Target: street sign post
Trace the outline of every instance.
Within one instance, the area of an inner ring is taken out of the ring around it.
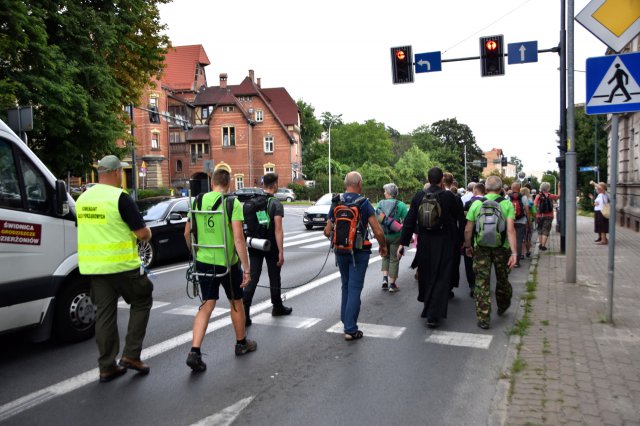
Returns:
[[[576,17],[577,21],[604,43],[617,52],[620,52],[634,37],[640,33],[640,2],[636,1],[632,1],[592,0]]]
[[[415,72],[417,73],[434,72],[442,70],[441,63],[441,52],[439,51],[437,52],[432,52],[415,54]]]
[[[588,58],[586,64],[586,114],[607,114],[640,111],[640,52],[620,55],[611,55],[600,57]]]
[[[583,167],[579,167],[579,172],[589,172],[598,171],[598,166],[581,166]]]
[[[508,64],[519,64],[533,62],[538,62],[538,45],[537,41],[531,41],[527,42],[509,43],[508,46]]]

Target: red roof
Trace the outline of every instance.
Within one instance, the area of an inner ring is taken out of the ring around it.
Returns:
[[[199,45],[177,46],[170,48],[165,56],[165,68],[161,79],[164,84],[170,87],[174,90],[198,90],[194,85],[194,77],[197,63],[203,66],[209,65],[210,62],[202,45],[198,44]]]
[[[190,130],[187,134],[187,141],[208,140],[210,139],[209,130],[208,126],[197,126]]]
[[[295,101],[290,96],[285,88],[266,88],[261,90],[282,121],[287,125],[298,125],[298,107]]]

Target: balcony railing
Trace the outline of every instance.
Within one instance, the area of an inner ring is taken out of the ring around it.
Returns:
[[[189,144],[183,143],[173,143],[169,145],[170,147],[170,153],[173,154],[188,154],[189,152]]]

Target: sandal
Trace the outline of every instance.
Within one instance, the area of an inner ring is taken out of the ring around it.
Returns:
[[[351,333],[345,333],[345,337],[344,335],[345,340],[349,341],[361,339],[363,336],[363,332],[360,330],[355,331],[357,332]]]

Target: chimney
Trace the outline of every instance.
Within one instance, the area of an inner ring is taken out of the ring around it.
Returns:
[[[220,81],[220,88],[225,89],[226,89],[227,85],[227,75],[226,73],[222,73],[219,75]]]
[[[250,68],[249,73],[249,77],[252,83],[253,81],[254,83],[254,70],[251,70]]]
[[[257,78],[257,84],[258,88],[261,88],[261,78]]]

